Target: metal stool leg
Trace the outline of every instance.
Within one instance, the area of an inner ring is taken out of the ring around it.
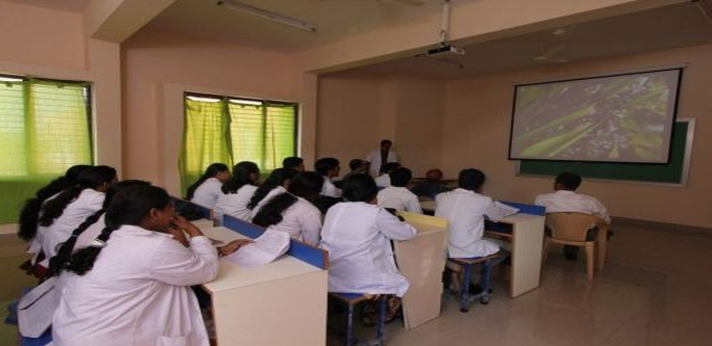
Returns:
[[[346,346],[350,346],[354,345],[353,325],[354,309],[354,305],[352,304],[348,304],[347,315],[346,337],[345,344]]]
[[[460,289],[460,311],[464,313],[468,312],[469,310],[470,299],[469,288],[471,277],[471,273],[472,265],[464,265],[463,268],[464,271]]]
[[[482,290],[482,294],[480,298],[480,303],[484,305],[488,304],[490,299],[490,282],[491,266],[491,262],[488,260],[482,263],[482,276],[481,280]]]
[[[378,299],[378,312],[376,332],[377,336],[377,345],[382,346],[384,345],[385,337],[385,321],[387,310],[388,295],[381,295]]]

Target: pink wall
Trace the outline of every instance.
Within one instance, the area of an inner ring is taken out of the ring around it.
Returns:
[[[461,168],[469,166],[483,169],[489,177],[484,192],[498,198],[527,202],[533,200],[536,194],[548,191],[552,188],[552,179],[515,176],[515,162],[506,160],[507,155],[513,90],[513,85],[519,83],[626,71],[687,63],[683,78],[678,116],[682,118],[696,118],[695,140],[688,186],[684,188],[660,187],[619,183],[585,182],[579,191],[598,197],[608,207],[611,214],[617,216],[703,227],[710,227],[712,223],[712,214],[706,212],[712,190],[712,163],[712,147],[709,141],[712,136],[712,121],[708,118],[712,111],[712,79],[712,45],[704,46],[628,56],[573,64],[568,64],[496,74],[475,78],[451,81],[447,85],[445,96],[445,114],[443,130],[442,161],[447,176],[454,176]]]
[[[166,171],[177,172],[177,154],[181,144],[183,118],[181,97],[182,91],[209,92],[240,96],[301,102],[296,85],[300,82],[299,75],[290,71],[286,56],[156,29],[144,29],[122,44],[123,99],[124,113],[123,121],[125,142],[123,160],[128,177],[146,179],[163,185],[172,190],[177,182],[174,178],[166,178]],[[172,98],[169,104],[164,103],[164,98]]]

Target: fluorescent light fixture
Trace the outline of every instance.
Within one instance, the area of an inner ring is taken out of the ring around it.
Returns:
[[[257,16],[300,29],[311,32],[316,32],[318,28],[316,26],[294,18],[282,15],[233,0],[221,0],[216,2],[218,6],[224,6],[234,10]]]
[[[221,99],[217,98],[202,97],[192,96],[187,96],[188,99],[195,101],[205,102],[216,103],[221,102]]]
[[[20,78],[16,78],[0,76],[0,82],[21,82],[24,80]]]
[[[246,100],[238,99],[230,99],[230,102],[233,103],[241,104],[246,105],[250,105],[261,106],[263,103],[259,101]]]

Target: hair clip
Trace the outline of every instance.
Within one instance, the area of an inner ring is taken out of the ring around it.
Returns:
[[[90,244],[89,246],[92,247],[98,248],[102,248],[106,246],[106,242],[103,241],[97,238],[95,238]]]

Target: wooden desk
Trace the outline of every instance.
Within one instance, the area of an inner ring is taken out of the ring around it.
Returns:
[[[398,241],[394,242],[395,255],[399,270],[410,281],[410,286],[403,299],[404,321],[406,329],[413,328],[440,316],[442,292],[442,273],[445,266],[446,254],[446,235],[447,221],[442,218],[407,212],[398,213],[419,232],[415,238],[407,241]]]
[[[539,287],[540,283],[541,265],[545,218],[543,209],[531,205],[515,204],[514,206],[522,210],[516,214],[507,217],[496,223],[486,222],[485,236],[494,240],[505,247],[511,248],[510,297],[514,298]],[[435,211],[435,201],[424,201],[420,203],[424,211]],[[522,211],[532,212],[531,214]]]
[[[211,296],[218,346],[241,345],[326,345],[327,286],[328,274],[326,270],[289,255],[285,255],[279,259],[266,265],[254,268],[245,268],[221,259],[218,277],[214,281],[201,285]],[[233,230],[223,227],[216,227],[203,230],[206,236],[226,242],[248,237]]]

